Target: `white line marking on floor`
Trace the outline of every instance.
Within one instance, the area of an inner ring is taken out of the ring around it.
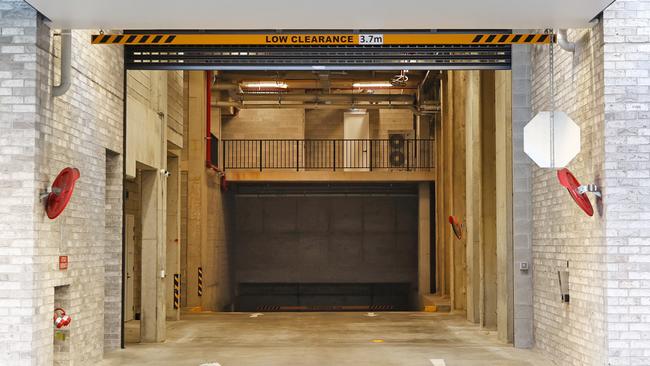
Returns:
[[[219,363],[215,362],[213,363],[205,363],[198,366],[222,366]]]
[[[444,359],[430,359],[431,362],[433,366],[446,366]]]
[[[249,316],[251,318],[256,318],[260,316],[262,316],[265,314],[261,313],[254,313]]]
[[[368,312],[366,315],[366,316],[371,317],[376,317],[377,315],[376,313],[372,312]]]

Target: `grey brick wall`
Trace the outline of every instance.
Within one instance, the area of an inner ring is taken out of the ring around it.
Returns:
[[[122,158],[113,156],[107,159],[107,150],[117,153],[122,153],[123,97],[123,74],[120,47],[92,47],[88,41],[91,31],[73,31],[72,86],[64,96],[53,99],[50,86],[58,82],[59,67],[54,67],[60,54],[59,43],[47,27],[39,22],[39,41],[37,49],[38,71],[38,112],[41,120],[36,127],[37,143],[36,189],[41,190],[48,186],[59,171],[66,166],[76,166],[81,172],[73,200],[64,214],[55,221],[49,220],[38,206],[35,211],[36,235],[36,250],[34,254],[34,269],[37,275],[34,282],[35,296],[44,304],[37,311],[36,322],[39,326],[32,347],[38,347],[39,364],[51,356],[51,307],[56,305],[50,295],[54,286],[69,285],[69,310],[75,322],[70,330],[70,363],[76,365],[89,364],[101,358],[104,347],[104,327],[106,327],[108,349],[119,345],[119,306],[114,308],[119,302],[121,287],[112,282],[106,289],[104,280],[115,281],[121,277],[121,241],[114,232],[108,237],[104,236],[107,228],[121,227],[121,196],[122,182],[114,176],[122,173]],[[68,271],[58,271],[55,264],[59,255],[68,255],[70,263]],[[103,317],[106,304],[110,310],[108,317]],[[107,176],[111,181],[107,190]],[[107,202],[112,210],[106,210]]]
[[[36,341],[34,334],[39,325],[32,307],[41,305],[33,298],[34,268],[32,258],[35,248],[36,229],[34,220],[35,212],[38,203],[35,197],[36,151],[36,132],[34,127],[38,120],[36,94],[37,62],[35,40],[37,29],[36,12],[23,1],[0,0],[0,7],[0,288],[0,365],[33,365],[32,343]]]
[[[606,262],[608,270],[605,294],[607,318],[609,365],[650,365],[650,163],[650,0],[618,0],[604,12],[604,93],[605,103],[604,147],[605,153],[604,166],[605,204],[607,253]]]
[[[52,98],[50,87],[58,82],[59,43],[32,8],[22,1],[0,0],[0,99],[0,190],[0,222],[3,227],[0,234],[0,287],[4,290],[0,297],[0,364],[15,365],[94,364],[102,357],[105,343],[108,350],[119,345],[119,300],[121,288],[113,282],[121,276],[121,183],[122,157],[106,150],[122,153],[123,91],[122,50],[117,47],[94,47],[89,44],[90,32],[73,32],[72,88],[62,97]],[[57,173],[66,166],[75,166],[82,172],[74,196],[65,212],[55,220],[48,220],[37,195],[51,184]],[[55,305],[54,286],[68,285],[67,310],[73,319],[67,340],[68,355],[53,355],[52,311]],[[70,263],[67,271],[58,271],[58,255],[68,255]],[[110,316],[105,316],[105,306],[111,309]]]
[[[564,188],[559,185],[555,170],[533,167],[532,172],[532,235],[534,294],[534,333],[536,346],[546,352],[557,361],[558,365],[604,365],[606,361],[605,292],[607,269],[605,258],[607,251],[605,236],[605,219],[600,212],[589,218],[578,208]],[[602,184],[605,161],[604,133],[603,36],[602,24],[591,29],[569,32],[570,39],[579,41],[575,54],[568,53],[555,46],[555,85],[556,109],[565,111],[581,128],[581,152],[568,166],[581,182]],[[535,46],[532,51],[532,92],[531,96],[533,115],[542,110],[549,110],[548,46]],[[569,262],[571,303],[566,305],[561,302],[557,273],[559,269],[565,268]]]

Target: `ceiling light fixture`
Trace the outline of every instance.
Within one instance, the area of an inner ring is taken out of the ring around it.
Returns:
[[[254,88],[263,89],[267,88],[280,89],[284,89],[288,88],[288,84],[284,82],[264,81],[257,81],[255,82],[243,82],[242,85],[245,88]]]
[[[354,88],[389,88],[393,86],[390,82],[356,82],[352,84]]]

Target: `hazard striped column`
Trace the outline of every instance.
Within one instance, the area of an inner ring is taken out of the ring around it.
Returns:
[[[198,296],[202,296],[203,290],[203,274],[202,267],[198,267]]]
[[[173,308],[175,309],[179,309],[180,297],[180,274],[174,274],[174,280],[173,301]]]

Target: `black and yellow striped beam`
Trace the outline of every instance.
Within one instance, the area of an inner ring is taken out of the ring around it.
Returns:
[[[180,274],[174,274],[174,278],[173,279],[174,281],[173,286],[174,284],[173,295],[173,308],[175,309],[179,309],[180,301]]]
[[[396,33],[350,34],[341,33],[325,34],[288,34],[275,33],[271,34],[106,34],[92,35],[92,44],[105,45],[109,44],[132,45],[266,45],[270,46],[277,45],[327,46],[358,45],[496,45],[519,44],[548,44],[556,42],[555,34],[450,34],[438,33],[400,34]]]
[[[197,292],[198,296],[202,296],[203,292],[203,274],[202,267],[198,267],[198,290]]]

